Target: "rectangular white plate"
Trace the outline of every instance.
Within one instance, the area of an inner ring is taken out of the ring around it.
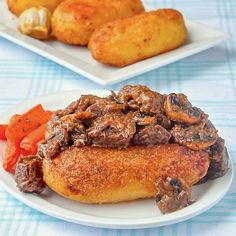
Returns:
[[[138,75],[152,70],[184,58],[214,46],[229,38],[229,34],[216,30],[192,21],[186,20],[186,24],[189,32],[188,42],[181,47],[170,52],[156,56],[123,68],[116,68],[100,64],[92,58],[88,49],[84,47],[72,46],[64,44],[58,41],[40,41],[20,34],[17,29],[17,18],[12,15],[8,10],[5,1],[0,3],[1,14],[0,17],[0,36],[1,36],[36,53],[60,64],[102,85],[114,84]]]

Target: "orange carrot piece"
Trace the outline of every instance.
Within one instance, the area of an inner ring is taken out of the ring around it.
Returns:
[[[35,129],[42,125],[42,124],[47,122],[51,117],[52,112],[48,111],[45,111],[42,106],[43,105],[39,104],[34,107],[22,115],[13,116],[10,121],[8,128],[6,130],[6,135],[7,139],[15,140],[16,141],[20,141],[27,135]]]
[[[45,135],[47,124],[48,123],[45,123],[30,133],[21,141],[20,146],[23,149],[27,151],[32,154],[36,154],[37,152],[37,144],[41,141],[45,139]]]
[[[5,133],[7,140],[6,153],[3,165],[4,169],[10,172],[14,170],[15,166],[20,155],[22,154],[29,153],[22,150],[21,151],[20,144],[23,138],[43,124],[50,120],[52,113],[51,111],[45,111],[42,106],[43,105],[39,104],[32,108],[28,111],[22,115],[14,115],[10,120],[10,122],[7,128]]]
[[[18,145],[17,145],[13,142],[9,140],[7,140],[6,148],[5,153],[5,158],[3,164],[4,169],[9,172],[13,172],[15,164],[17,161],[20,155],[21,151]]]
[[[0,140],[6,140],[5,132],[7,127],[9,126],[7,125],[1,124],[0,127]]]

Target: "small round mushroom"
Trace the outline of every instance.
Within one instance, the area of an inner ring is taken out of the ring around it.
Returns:
[[[213,145],[216,141],[218,137],[217,130],[209,120],[203,120],[200,124],[189,126],[188,126],[181,124],[177,124],[172,128],[171,133],[175,140],[175,142],[188,147],[194,150],[200,150],[205,149]]]
[[[168,177],[166,178],[160,178],[157,183],[157,189],[158,189],[156,197],[156,202],[158,207],[161,211],[163,214],[172,212],[183,208],[191,204],[192,203],[191,198],[191,189],[183,184],[180,180],[174,178]]]
[[[180,93],[178,94],[172,93],[167,96],[164,106],[168,118],[174,121],[175,121],[192,125],[200,121],[202,116],[204,113],[199,108],[195,107],[193,107],[191,103],[190,103],[185,95]]]

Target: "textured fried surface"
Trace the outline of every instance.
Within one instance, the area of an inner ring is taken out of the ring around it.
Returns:
[[[176,48],[183,44],[186,40],[187,32],[182,15],[178,11],[171,9],[163,9],[142,14],[128,19],[118,20],[107,24],[97,29],[91,38],[89,44],[93,57],[97,60],[102,63],[120,67],[163,53]]]
[[[163,176],[169,176],[180,180],[186,185],[190,187],[201,179],[206,174],[209,164],[209,157],[207,152],[203,151],[194,151],[177,144],[163,144],[148,148],[144,146],[135,146],[122,149],[97,148],[88,146],[80,148],[71,148],[61,153],[60,155],[50,159],[45,158],[43,162],[43,167],[44,179],[49,187],[59,194],[71,199],[87,203],[100,203],[126,201],[141,198],[154,197],[157,192],[156,185],[158,179]]]
[[[44,7],[48,8],[51,12],[63,1],[66,1],[64,0],[7,0],[8,7],[10,11],[14,14],[18,16],[25,10],[32,7]]]
[[[68,44],[87,45],[91,36],[96,28],[101,25],[108,22],[122,18],[129,17],[143,12],[144,10],[143,6],[140,0],[99,0],[68,0],[61,4],[55,11],[52,18],[52,30],[57,39]]]

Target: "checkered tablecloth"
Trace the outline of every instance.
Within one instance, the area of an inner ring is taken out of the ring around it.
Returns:
[[[219,130],[221,135],[226,139],[229,151],[235,166],[236,162],[236,38],[236,0],[154,0],[145,0],[150,5],[156,7],[172,7],[180,10],[186,18],[191,19],[230,33],[232,38],[225,43],[196,55],[118,84],[104,88],[117,90],[126,84],[144,84],[155,90],[163,92],[181,92],[186,93],[194,104],[200,106],[209,114],[211,119]],[[48,216],[32,209],[23,204],[7,193],[0,187],[0,236],[40,236],[53,235],[62,236],[81,235],[88,236],[92,235],[111,236],[137,236],[142,235],[148,236],[155,235],[166,236],[170,235],[177,236],[185,236],[196,235],[207,236],[236,235],[236,184],[235,179],[229,192],[218,204],[206,212],[185,222],[168,226],[149,229],[131,230],[120,230],[100,229],[78,225],[62,221]],[[73,72],[0,37],[0,112],[4,113],[9,108],[22,101],[38,95],[52,93],[58,91],[78,88],[83,89],[105,89],[100,86]]]

